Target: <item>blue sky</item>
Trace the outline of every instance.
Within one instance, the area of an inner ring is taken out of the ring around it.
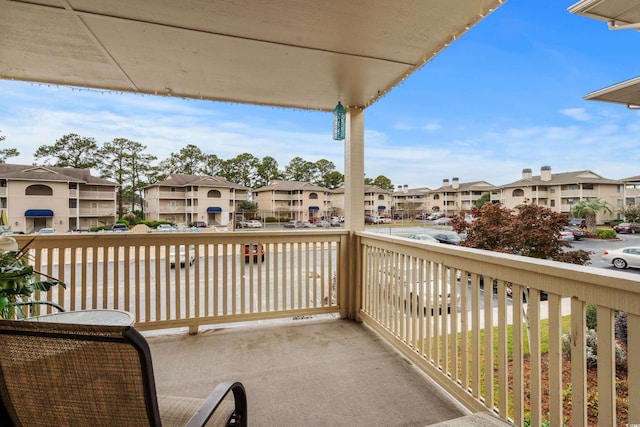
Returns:
[[[484,180],[499,186],[520,179],[522,168],[530,168],[538,175],[541,166],[551,166],[553,173],[590,169],[606,178],[617,179],[640,175],[640,113],[620,105],[582,100],[585,94],[640,75],[640,61],[635,54],[640,37],[637,31],[609,31],[605,23],[573,15],[566,10],[575,1],[510,0],[397,88],[365,111],[365,176],[385,175],[396,185],[437,188],[446,179],[457,177],[463,182]],[[93,91],[0,80],[0,133],[6,137],[3,148],[17,147],[22,156],[10,159],[9,163],[32,164],[34,151],[41,145],[51,145],[64,134],[75,133],[104,142],[123,137],[147,145],[148,151],[162,159],[190,143],[225,160],[247,151],[257,157],[274,156],[282,169],[295,155],[310,161],[329,159],[344,173],[343,144],[331,139],[332,116],[324,113]]]

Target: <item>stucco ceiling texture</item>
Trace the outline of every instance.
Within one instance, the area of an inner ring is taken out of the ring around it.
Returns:
[[[0,0],[0,78],[121,91],[328,111],[334,108],[338,100],[348,107],[366,108],[461,36],[500,5],[504,0],[231,0],[223,1],[201,0],[30,0],[24,1]]]

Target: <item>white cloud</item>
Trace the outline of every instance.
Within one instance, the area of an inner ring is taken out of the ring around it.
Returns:
[[[561,113],[566,116],[578,121],[587,121],[591,119],[591,116],[586,112],[584,108],[568,108],[560,110]]]

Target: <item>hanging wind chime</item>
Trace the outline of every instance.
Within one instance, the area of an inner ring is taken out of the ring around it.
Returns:
[[[345,140],[346,124],[346,110],[339,100],[337,105],[333,111],[333,140]]]

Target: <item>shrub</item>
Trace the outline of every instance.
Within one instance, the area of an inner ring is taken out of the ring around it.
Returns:
[[[136,225],[138,222],[138,218],[135,214],[129,213],[123,216],[122,220],[127,221],[127,222],[129,226]]]
[[[272,216],[269,216],[265,218],[265,222],[268,223],[276,223],[278,221],[277,218],[276,218]]]
[[[128,226],[126,227],[130,227],[129,221],[125,219],[121,219],[115,222],[118,223],[122,223],[126,225]]]
[[[586,308],[586,327],[589,329],[596,329],[597,327],[597,307],[595,304],[591,303],[587,303]]]
[[[597,332],[593,329],[588,329],[585,336],[586,350],[586,361],[587,367],[592,368],[597,367]],[[627,352],[623,345],[622,346],[617,340],[615,343],[615,363],[617,369],[626,369],[627,365]],[[571,359],[571,338],[569,333],[562,334],[562,351],[566,358]]]
[[[614,229],[596,229],[596,234],[598,238],[605,239],[609,239],[616,238],[617,234]]]
[[[615,336],[625,344],[623,345],[627,345],[627,312],[618,312],[615,319]]]

